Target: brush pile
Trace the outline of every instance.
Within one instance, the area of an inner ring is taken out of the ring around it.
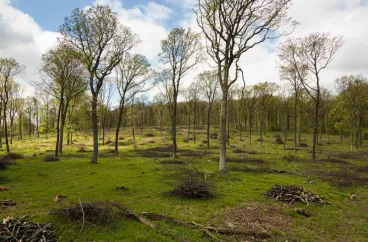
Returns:
[[[297,201],[302,202],[307,204],[311,203],[322,204],[331,204],[328,202],[323,200],[321,196],[314,194],[308,190],[302,187],[300,187],[293,185],[285,185],[287,186],[277,184],[270,189],[265,193],[263,194],[266,198],[273,199],[277,201],[284,201],[290,203],[288,204],[292,204]]]
[[[51,229],[51,224],[49,223],[42,224],[36,223],[31,222],[27,220],[28,215],[20,219],[16,218],[9,218],[3,219],[2,223],[0,226],[0,241],[5,241],[9,242],[18,241],[29,241],[50,242],[54,242],[58,241]]]
[[[48,214],[52,215],[56,215],[69,218],[75,220],[82,220],[89,224],[104,224],[110,222],[112,219],[112,208],[108,202],[88,202],[84,203],[74,203],[72,207],[66,208],[55,208]]]

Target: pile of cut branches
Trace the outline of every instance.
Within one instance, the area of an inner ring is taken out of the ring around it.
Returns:
[[[323,198],[319,195],[314,194],[308,190],[302,187],[300,187],[293,185],[279,185],[277,184],[263,194],[266,198],[273,199],[277,201],[284,201],[290,203],[288,204],[293,204],[294,202],[299,201],[307,204],[311,203],[324,204],[330,204],[330,203],[322,199]]]
[[[2,223],[0,226],[0,241],[5,241],[9,242],[18,241],[32,241],[47,242],[51,242],[58,241],[51,229],[51,224],[48,222],[44,224],[34,223],[27,220],[28,214],[20,219],[16,218],[9,218],[3,219]]]
[[[82,222],[82,226],[80,231],[83,231],[85,224],[92,225],[105,225],[112,222],[115,214],[114,209],[119,211],[119,216],[127,218],[134,218],[147,225],[153,228],[156,226],[146,220],[141,216],[133,212],[129,208],[122,204],[115,202],[111,201],[95,202],[88,202],[82,203],[80,200],[79,203],[74,203],[72,207],[64,208],[58,208],[52,209],[49,215],[53,215],[60,216],[75,220]]]

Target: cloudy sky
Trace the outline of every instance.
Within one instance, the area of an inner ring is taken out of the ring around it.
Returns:
[[[190,6],[197,0],[65,0],[61,1],[41,0],[0,0],[0,57],[12,57],[28,67],[25,74],[17,77],[17,81],[26,86],[26,93],[32,93],[32,84],[40,80],[38,73],[41,54],[57,43],[58,27],[62,24],[65,17],[69,15],[74,8],[83,8],[97,4],[110,4],[118,14],[122,24],[131,27],[133,31],[139,35],[142,42],[134,51],[147,56],[153,66],[157,65],[157,56],[160,51],[160,41],[166,38],[170,30],[175,27],[191,27],[195,30],[199,30],[196,24],[194,15]],[[314,32],[329,32],[333,35],[342,35],[346,42],[329,67],[322,75],[321,83],[335,93],[334,80],[342,75],[351,74],[362,74],[368,77],[368,31],[364,31],[368,23],[368,0],[294,0],[294,4],[289,14],[301,24],[291,36],[298,37]],[[248,85],[265,81],[281,83],[276,64],[276,52],[277,45],[286,38],[278,40],[274,43],[270,43],[258,46],[245,54],[241,61]],[[198,72],[202,71],[209,67],[204,64],[187,76],[186,84],[190,82]]]

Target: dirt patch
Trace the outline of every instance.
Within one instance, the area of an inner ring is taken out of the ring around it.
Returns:
[[[239,166],[231,166],[227,169],[230,171],[239,171],[253,173],[264,173],[281,174],[290,174],[292,173],[284,170],[274,169],[273,169],[266,167],[257,167]]]
[[[368,153],[366,152],[344,152],[340,153],[335,153],[330,155],[332,156],[343,159],[360,160],[365,160],[367,157]]]
[[[181,160],[163,160],[159,162],[159,164],[172,165],[184,165],[188,163],[188,162]]]
[[[259,152],[252,150],[246,150],[241,148],[237,148],[233,150],[234,153],[239,154],[256,154]]]
[[[241,158],[228,158],[227,162],[240,163],[244,163],[259,164],[263,164],[268,163],[265,160],[261,159],[256,159],[248,157],[245,157]]]
[[[338,171],[324,172],[320,172],[319,174],[320,178],[326,180],[332,185],[339,187],[347,187],[359,185],[368,185],[368,178],[366,177],[361,176],[361,175],[351,171],[344,170],[340,170]]]
[[[217,224],[218,223],[222,224],[222,227],[228,228],[232,230],[246,231],[263,232],[272,232],[276,230],[284,232],[290,231],[291,223],[291,217],[287,213],[285,208],[281,205],[276,204],[274,205],[267,205],[254,202],[249,203],[251,204],[245,204],[239,207],[235,208],[227,209],[224,213],[215,219]],[[253,241],[254,241],[254,238],[249,238]],[[242,241],[239,237],[239,241]]]

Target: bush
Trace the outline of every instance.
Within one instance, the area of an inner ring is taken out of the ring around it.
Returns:
[[[83,152],[87,152],[87,147],[83,145],[84,146],[80,146],[80,149],[79,147],[78,152],[85,153]]]
[[[0,157],[0,170],[5,169],[9,166],[11,165],[15,165],[16,163],[12,161],[8,161],[10,160],[3,158],[5,157]]]
[[[60,161],[59,157],[57,157],[54,155],[46,155],[44,161],[47,162],[55,162]]]
[[[179,180],[179,184],[173,189],[167,192],[168,195],[177,196],[193,199],[207,199],[212,198],[216,196],[213,185],[208,183],[207,182],[204,177],[204,173],[200,171],[188,169],[183,169],[181,173],[182,176]]]
[[[215,197],[216,194],[213,190],[212,186],[210,186],[203,178],[188,176],[190,177],[183,178],[180,182],[177,187],[167,193],[170,195],[179,196],[181,197],[193,199],[206,199]]]
[[[275,143],[278,144],[284,144],[284,142],[281,137],[280,135],[275,135]]]
[[[4,158],[6,160],[13,160],[20,159],[24,159],[24,156],[20,154],[16,153],[9,153],[5,155]]]
[[[207,144],[209,142],[206,140],[202,140],[202,144]]]
[[[307,147],[309,146],[305,143],[301,142],[299,145],[299,147]]]
[[[125,140],[125,138],[123,137],[119,137],[119,140]]]
[[[152,132],[148,132],[150,133],[145,134],[145,137],[155,137],[155,136]]]
[[[211,133],[210,136],[211,139],[218,139],[218,133]]]

